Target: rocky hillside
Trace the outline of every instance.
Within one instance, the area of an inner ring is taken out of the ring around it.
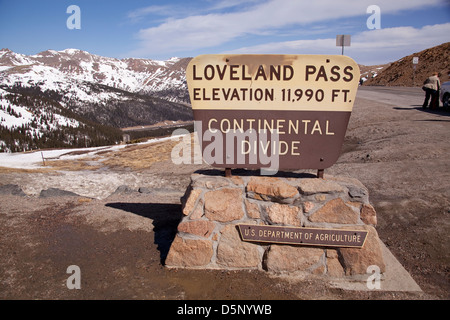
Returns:
[[[363,85],[402,86],[422,86],[424,80],[432,74],[432,72],[440,72],[441,74],[440,80],[443,82],[450,80],[448,74],[450,71],[450,42],[448,42],[407,56],[391,64],[375,77],[368,79]],[[413,57],[418,57],[419,61],[414,72],[413,63]]]
[[[390,66],[390,63],[387,64],[375,65],[371,66],[361,65],[359,65],[360,71],[360,77],[363,81],[364,82],[372,78],[374,78],[378,76],[383,70],[389,66]]]

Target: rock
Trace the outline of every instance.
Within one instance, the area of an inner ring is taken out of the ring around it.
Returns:
[[[343,224],[357,224],[359,219],[359,214],[345,204],[341,198],[336,198],[328,202],[322,207],[313,213],[308,219],[312,222],[321,222]]]
[[[125,185],[120,185],[113,193],[114,194],[129,193],[133,193],[136,191],[132,189],[129,186]]]
[[[4,185],[1,185],[0,188],[0,194],[3,195],[11,195],[22,196],[26,196],[26,195],[23,191],[18,185],[12,184],[8,184]]]
[[[354,228],[368,231],[367,237],[363,247],[361,248],[340,248],[338,249],[345,272],[346,275],[367,274],[367,268],[371,265],[377,265],[380,269],[381,273],[385,272],[385,264],[384,262],[377,232],[374,227],[366,225],[361,225]]]
[[[377,217],[376,212],[373,206],[369,204],[363,204],[362,209],[361,207],[361,212],[360,217],[361,215],[361,220],[366,224],[372,225],[375,226],[377,225]]]
[[[268,201],[272,200],[277,201],[282,201],[286,199],[293,198],[298,195],[298,190],[293,186],[286,183],[275,177],[252,177],[248,184],[246,188],[247,194],[257,200],[263,200]]]
[[[178,231],[181,232],[188,233],[199,236],[207,238],[210,236],[215,227],[215,223],[211,221],[201,220],[197,220],[193,221],[187,221],[181,222],[178,226]]]
[[[71,196],[75,197],[79,197],[79,195],[75,193],[69,191],[63,190],[56,188],[48,188],[50,189],[43,190],[41,191],[39,196],[40,198],[57,197]]]
[[[324,253],[324,250],[320,248],[304,247],[281,245],[271,245],[264,262],[264,267],[267,271],[271,271],[276,273],[285,272],[307,271],[311,267],[319,262]]]
[[[138,190],[139,193],[142,193],[147,194],[152,193],[152,190],[146,187],[139,187]]]
[[[183,214],[187,216],[188,215],[192,212],[197,201],[197,200],[202,192],[202,191],[203,190],[199,189],[188,188],[185,194],[182,198],[181,203],[182,201],[182,210]]]
[[[247,213],[248,218],[259,219],[261,218],[261,215],[259,207],[257,203],[250,202],[249,200],[245,199],[245,206]]]
[[[358,199],[364,199],[367,197],[368,193],[367,189],[361,187],[353,186],[348,186],[349,194],[351,198]]]
[[[326,200],[326,195],[324,194],[316,194],[315,196],[314,194],[314,199],[318,202],[325,202]]]
[[[203,215],[204,214],[203,207],[203,199],[199,199],[199,200],[196,206],[195,207],[194,211],[191,213],[190,218],[192,220],[200,219]]]
[[[171,245],[170,250],[165,261],[165,265],[169,267],[195,267],[204,266],[208,265],[211,261],[213,254],[212,242],[208,240],[197,240],[183,239],[177,235]]]
[[[244,185],[245,182],[244,181],[241,177],[237,176],[230,176],[232,177],[228,178],[233,184],[237,186],[241,186]]]
[[[251,243],[242,241],[240,237],[239,232],[236,227],[236,225],[231,224],[225,226],[222,230],[220,240],[217,249],[217,258],[216,260],[217,264],[225,267],[240,268],[256,268],[260,265],[261,257],[258,249],[258,245]]]
[[[310,195],[320,193],[337,193],[344,192],[347,190],[336,182],[323,179],[311,178],[300,179],[294,180],[295,185],[299,188],[300,192],[305,195]]]
[[[313,274],[319,275],[327,273],[326,272],[326,266],[323,264],[324,263],[319,261],[317,264],[318,265],[314,265],[307,270]]]
[[[309,213],[314,207],[315,206],[313,202],[307,201],[306,200],[303,204],[303,210],[305,213]]]
[[[207,192],[204,196],[204,206],[205,216],[209,219],[213,221],[227,222],[240,219],[242,218],[244,214],[242,204],[243,200],[242,193],[242,189],[232,188],[226,188]]]
[[[345,275],[344,269],[339,261],[338,257],[338,253],[337,250],[331,249],[327,249],[326,252],[327,275],[328,275],[332,277],[341,277]]]
[[[369,192],[367,188],[358,180],[354,178],[340,176],[338,177],[330,177],[330,180],[336,181],[338,183],[342,186],[347,188],[348,190],[348,195],[353,199],[357,201],[364,202],[368,202]]]
[[[197,175],[193,175],[192,182],[193,180],[192,186],[195,188],[200,188],[215,189],[220,188],[225,186],[229,186],[230,182],[229,182],[228,178],[220,176],[204,176],[196,174]]]
[[[290,205],[274,203],[266,209],[267,213],[268,213],[269,221],[274,224],[288,225],[295,226],[301,226],[301,217],[298,215],[301,210],[297,207],[288,206]]]

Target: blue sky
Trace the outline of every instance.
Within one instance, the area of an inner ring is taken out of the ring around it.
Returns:
[[[345,54],[362,64],[370,65],[390,62],[415,52],[450,41],[450,2],[445,0],[253,0],[195,1],[177,0],[154,1],[134,0],[121,1],[89,0],[43,0],[39,1],[9,0],[0,0],[0,47],[5,47],[17,52],[30,55],[49,49],[59,50],[75,48],[104,56],[119,58],[132,57],[164,60],[174,56],[183,57],[214,53],[267,53],[290,54],[341,54],[341,48],[336,47],[335,38],[337,34],[350,34],[352,38],[351,46],[345,48]],[[81,29],[68,29],[66,23],[70,15],[66,11],[69,5],[77,5],[80,9]],[[366,9],[371,5],[376,5],[380,8],[381,29],[368,29],[366,22],[371,15]]]

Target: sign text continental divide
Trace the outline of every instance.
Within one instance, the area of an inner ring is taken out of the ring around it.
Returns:
[[[195,120],[199,124],[197,129],[200,139],[204,160],[215,167],[246,168],[258,168],[267,167],[269,160],[277,159],[278,169],[325,169],[335,163],[338,159],[355,98],[359,79],[359,67],[350,57],[330,55],[202,55],[192,59],[186,71],[188,87]]]

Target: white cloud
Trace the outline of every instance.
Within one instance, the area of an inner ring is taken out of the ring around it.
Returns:
[[[139,43],[138,48],[129,54],[133,56],[148,56],[194,50],[222,45],[247,35],[255,35],[267,33],[273,33],[277,30],[294,26],[299,29],[304,28],[307,33],[309,24],[316,23],[327,23],[334,20],[343,18],[367,15],[366,10],[369,5],[373,4],[373,0],[342,0],[338,1],[332,0],[309,1],[273,0],[255,3],[251,0],[244,1],[245,6],[237,6],[237,2],[233,0],[226,6],[226,1],[222,1],[214,6],[200,10],[204,13],[176,18],[167,17],[164,22],[156,26],[140,30],[137,35]],[[442,0],[427,0],[425,4],[424,0],[377,0],[377,5],[381,7],[383,13],[395,13],[403,10],[420,8],[426,6],[442,3]],[[150,6],[134,12],[135,17],[139,18],[151,12],[168,12],[167,7]],[[234,7],[241,9],[221,14],[219,8]],[[323,40],[299,40],[301,44],[313,41],[317,44],[323,44]]]
[[[213,4],[214,3],[212,7],[204,8],[208,11],[212,11],[217,10],[226,9],[234,7],[240,7],[248,5],[255,4],[262,1],[258,0],[224,0],[218,1],[212,0]]]
[[[140,19],[150,14],[166,15],[170,14],[171,10],[171,6],[170,6],[151,5],[153,6],[150,6],[138,9],[132,11],[127,14],[127,17],[132,20]]]
[[[354,60],[361,64],[370,65],[380,64],[394,61],[402,57],[443,43],[448,42],[450,31],[450,22],[445,24],[429,25],[421,28],[405,27],[399,27],[365,31],[352,36],[350,47],[346,47],[344,54],[351,56]],[[246,47],[226,52],[229,53],[238,53],[242,54],[247,53],[264,53],[269,54],[273,53],[292,54],[341,54],[341,48],[336,46],[335,38],[328,38],[326,39],[304,40],[281,42],[274,42],[256,46]]]

